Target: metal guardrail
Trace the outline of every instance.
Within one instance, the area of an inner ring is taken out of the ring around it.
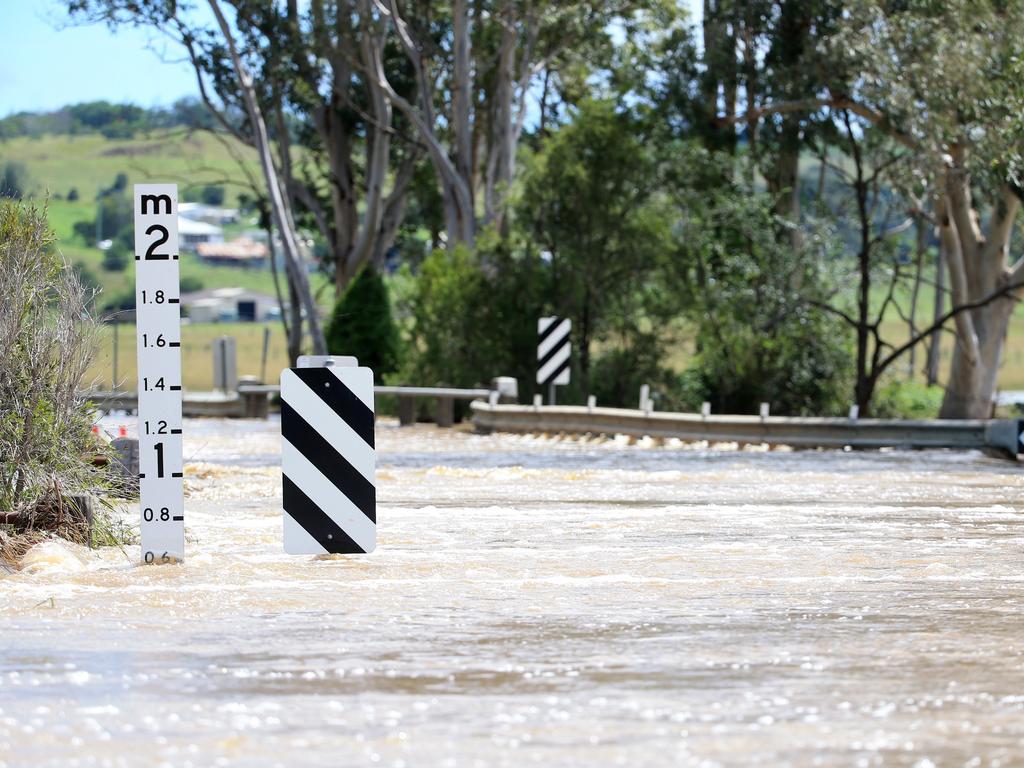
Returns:
[[[898,420],[737,416],[648,412],[640,410],[574,406],[545,406],[495,405],[475,401],[471,406],[475,426],[482,431],[625,435],[633,437],[672,438],[688,441],[729,442],[810,447],[841,448],[847,446],[862,448],[902,447],[922,448],[990,449],[1014,457],[1019,446],[1016,420]]]
[[[245,417],[258,418],[267,416],[269,396],[279,394],[281,387],[277,384],[257,384],[244,382],[239,384],[237,392],[185,392],[182,403],[183,415],[187,417]],[[415,398],[429,398],[436,400],[435,420],[439,426],[451,426],[454,421],[454,400],[488,399],[492,390],[481,388],[375,386],[375,395],[397,396],[399,400],[399,418],[403,425],[414,423],[416,417]],[[81,392],[82,397],[90,399],[103,411],[136,411],[138,407],[137,393],[133,391],[94,391]]]

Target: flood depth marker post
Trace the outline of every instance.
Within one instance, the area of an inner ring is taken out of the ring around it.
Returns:
[[[570,368],[571,346],[570,338],[571,319],[554,316],[538,318],[538,343],[537,354],[538,364],[536,380],[538,385],[548,387],[549,406],[555,404],[556,385],[566,385],[570,383]]]
[[[180,561],[184,556],[184,501],[183,478],[179,253],[177,184],[141,184],[134,186],[135,257],[136,263],[136,332],[137,336],[139,465],[142,560],[147,564]]]

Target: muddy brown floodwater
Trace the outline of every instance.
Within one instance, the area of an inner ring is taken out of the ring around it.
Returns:
[[[972,454],[937,452],[751,452],[572,441],[378,425],[379,549],[371,557],[288,557],[281,551],[279,440],[276,422],[186,422],[188,561],[183,565],[136,567],[118,550],[91,553],[51,542],[31,552],[25,570],[0,579],[0,766],[538,766],[800,765],[1024,766],[1024,474],[1016,464]]]

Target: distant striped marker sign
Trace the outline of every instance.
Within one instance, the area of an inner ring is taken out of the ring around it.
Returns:
[[[373,552],[376,545],[376,512],[373,378],[371,369],[356,367],[353,360],[334,359],[342,364],[286,369],[281,376],[281,408],[284,538],[284,550],[290,554],[357,554]]]
[[[571,319],[549,316],[538,319],[538,365],[536,383],[543,386],[570,384],[570,367],[571,345],[570,339]]]

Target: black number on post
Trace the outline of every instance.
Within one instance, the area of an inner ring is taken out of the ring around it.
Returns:
[[[163,253],[155,253],[156,248],[168,242],[169,238],[169,233],[165,226],[154,224],[146,230],[146,235],[151,235],[158,231],[162,235],[154,240],[147,250],[145,256],[145,260],[167,260],[170,258],[169,254]]]
[[[157,426],[155,430],[151,429],[151,422],[147,420],[145,423],[146,434],[167,434],[167,421],[163,420],[157,421]]]
[[[163,453],[164,444],[161,442],[157,442],[154,447],[157,454],[157,477],[160,478],[164,477],[164,457]]]
[[[147,551],[144,555],[144,559],[145,563],[150,564],[148,563],[153,563],[155,556],[153,552]]]

